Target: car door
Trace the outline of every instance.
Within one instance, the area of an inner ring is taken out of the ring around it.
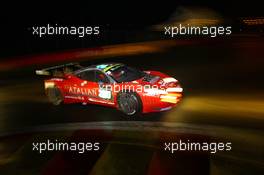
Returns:
[[[79,79],[80,80],[79,83],[75,84],[77,91],[76,93],[80,96],[82,97],[84,102],[89,102],[89,98],[97,98],[98,94],[98,85],[95,80],[95,71],[93,70],[85,70],[87,71],[83,71],[77,74],[77,76]]]
[[[113,100],[113,96],[112,91],[108,88],[106,87],[111,87],[109,78],[102,72],[98,70],[89,70],[79,73],[77,76],[81,81],[78,86],[79,92],[78,90],[79,93],[83,98],[85,102],[97,104],[106,105],[106,106],[111,105],[109,106],[114,105]]]

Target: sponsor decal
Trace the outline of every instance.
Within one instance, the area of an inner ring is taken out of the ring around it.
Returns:
[[[111,99],[112,98],[111,91],[110,91],[103,89],[99,89],[99,95],[98,96],[104,99]]]
[[[115,103],[108,101],[100,100],[92,98],[87,99],[92,102],[96,102],[101,103],[113,105]]]
[[[100,69],[104,69],[110,65],[106,64],[100,64],[102,65],[97,65],[96,68]]]
[[[81,86],[83,86],[87,84],[87,81],[83,81],[81,84]]]
[[[122,64],[112,64],[114,65],[110,65],[103,69],[103,72],[113,71],[118,68],[122,66]]]
[[[84,98],[79,96],[65,96],[65,98],[74,99],[80,100],[84,100]]]
[[[74,87],[70,86],[68,92],[71,94],[80,95],[93,96],[97,96],[96,89],[91,89],[78,87]]]

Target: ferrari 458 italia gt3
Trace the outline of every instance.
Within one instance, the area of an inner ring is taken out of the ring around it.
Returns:
[[[125,65],[120,63],[110,63],[94,65],[86,67],[82,67],[77,63],[70,63],[63,65],[57,66],[35,71],[39,75],[49,75],[53,77],[44,81],[46,96],[47,94],[49,100],[55,105],[71,103],[94,104],[117,108],[128,115],[132,115],[140,113],[158,112],[168,110],[177,105],[182,98],[182,94],[183,90],[179,83],[176,79],[158,71],[142,71]]]

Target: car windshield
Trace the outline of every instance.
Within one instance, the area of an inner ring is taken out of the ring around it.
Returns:
[[[109,69],[111,70],[107,71],[107,74],[113,78],[113,79],[119,83],[123,82],[127,82],[136,80],[141,78],[145,76],[145,74],[144,72],[130,67],[125,66],[121,66],[115,69]]]

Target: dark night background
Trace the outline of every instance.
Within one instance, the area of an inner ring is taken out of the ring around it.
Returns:
[[[2,48],[1,46],[0,58],[5,59],[9,57],[41,53],[78,48],[94,47],[103,45],[128,42],[137,33],[143,32],[146,27],[163,22],[170,17],[177,7],[181,6],[188,7],[205,7],[214,10],[223,16],[228,19],[236,20],[240,17],[255,17],[261,16],[262,9],[259,1],[233,1],[231,2],[226,0],[222,1],[219,0],[215,1],[203,0],[198,2],[191,0],[181,0],[172,3],[163,1],[159,3],[141,2],[127,3],[105,4],[105,2],[101,2],[97,4],[90,4],[89,0],[85,3],[83,2],[59,3],[57,4],[45,2],[40,2],[25,4],[19,4],[15,2],[11,5],[2,5],[0,14],[1,18],[1,30],[0,35]],[[68,36],[64,37],[58,36],[52,36],[40,38],[32,35],[32,26],[43,25],[49,24],[64,25],[99,25],[101,29],[101,33],[100,38],[94,36],[81,38]]]
[[[8,175],[27,174],[94,174],[138,174],[226,174],[264,174],[264,143],[263,139],[264,111],[263,93],[264,57],[264,25],[263,6],[259,0],[244,1],[214,0],[178,0],[173,2],[160,1],[156,3],[152,1],[129,3],[125,1],[116,3],[103,1],[98,3],[69,1],[58,2],[36,1],[27,4],[14,2],[10,5],[0,5],[0,145],[0,174]],[[44,82],[50,76],[37,76],[35,71],[41,69],[70,62],[79,62],[84,66],[112,62],[120,62],[139,69],[159,71],[176,78],[184,89],[184,95],[181,103],[176,107],[166,112],[150,113],[130,118],[122,113],[118,109],[105,107],[98,105],[65,104],[58,106],[52,106],[45,95]],[[215,37],[203,36],[164,37],[163,30],[153,30],[153,25],[162,26],[173,15],[180,7],[188,8],[192,14],[186,19],[200,19],[191,8],[209,9],[220,15],[220,19],[232,26],[232,35]],[[100,152],[93,152],[81,155],[75,152],[59,151],[47,152],[41,155],[32,151],[31,144],[57,138],[60,141],[65,139],[76,142],[98,140],[104,145]],[[178,152],[172,155],[162,150],[164,141],[175,142],[179,139],[206,142],[218,141],[225,142],[232,141],[232,151],[213,154],[192,151]],[[100,26],[100,36],[88,36],[81,38],[77,36],[56,35],[40,37],[32,35],[32,26],[47,26],[47,24],[66,26]],[[257,19],[261,21],[260,25],[241,25],[244,18],[249,19]]]

